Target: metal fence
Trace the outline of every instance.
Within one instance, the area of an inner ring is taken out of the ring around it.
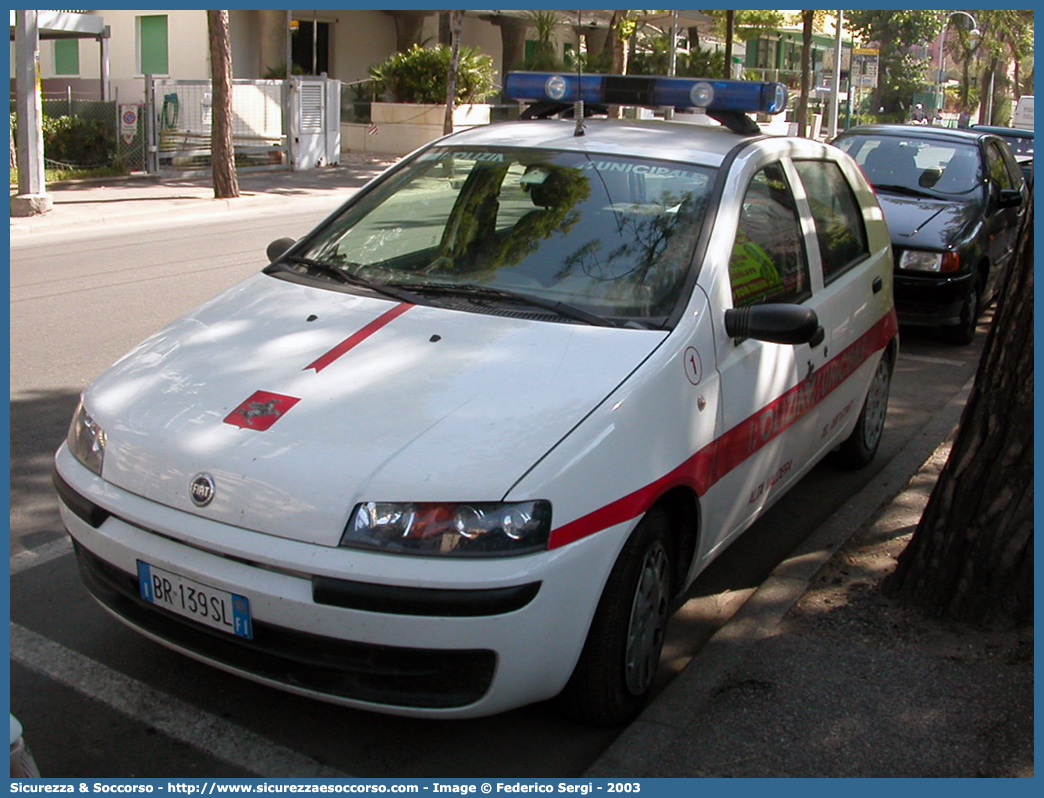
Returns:
[[[212,89],[210,80],[176,80],[154,79],[150,93],[155,107],[155,140],[158,157],[157,168],[162,172],[184,172],[210,168],[211,158]],[[232,89],[233,141],[237,171],[289,169],[288,138],[285,133],[285,82],[278,80],[234,80]]]
[[[49,169],[74,170],[93,170],[114,167],[130,172],[146,170],[146,129],[142,103],[121,104],[117,101],[101,101],[76,98],[70,90],[66,93],[46,94],[42,98],[45,167]],[[11,136],[15,137],[14,100],[12,96]]]

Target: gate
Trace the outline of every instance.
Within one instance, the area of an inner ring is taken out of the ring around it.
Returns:
[[[210,80],[171,80],[153,78],[147,93],[152,107],[150,139],[155,157],[150,170],[166,174],[183,174],[211,169],[212,86]],[[284,109],[287,105],[285,80],[232,80],[233,142],[237,172],[290,169]]]

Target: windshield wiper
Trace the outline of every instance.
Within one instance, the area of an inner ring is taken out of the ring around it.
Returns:
[[[570,304],[559,301],[546,299],[526,293],[472,283],[411,283],[395,285],[419,294],[432,293],[447,295],[461,295],[473,298],[484,298],[506,300],[548,310],[562,317],[594,326],[603,326],[616,327],[620,326],[617,322]]]
[[[934,194],[907,186],[892,184],[873,184],[875,189],[879,191],[885,191],[912,196],[935,198],[940,198]]]
[[[286,256],[279,261],[294,264],[305,266],[309,271],[327,276],[345,284],[367,289],[398,300],[414,304],[420,299],[416,295],[385,284],[372,281],[359,275],[329,263],[299,256]]]

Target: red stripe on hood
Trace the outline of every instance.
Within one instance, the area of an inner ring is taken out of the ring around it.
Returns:
[[[307,366],[303,370],[314,369],[318,373],[349,351],[414,306],[408,303],[403,303],[395,306],[381,315],[334,347]]]

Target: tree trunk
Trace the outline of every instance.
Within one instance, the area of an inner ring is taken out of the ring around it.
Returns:
[[[695,52],[700,49],[700,39],[699,28],[696,26],[688,26],[687,31],[689,42],[689,48],[690,52]]]
[[[724,70],[723,79],[731,79],[731,69],[733,46],[733,34],[735,10],[726,10],[726,32],[724,58]]]
[[[395,10],[397,11],[384,11],[393,17],[396,31],[396,52],[406,52],[414,45],[420,45],[423,32],[424,19],[432,13],[428,11],[417,11]]]
[[[212,116],[211,149],[212,173],[215,198],[230,198],[239,196],[238,180],[236,174],[232,130],[233,121],[232,110],[232,62],[229,32],[229,18],[227,10],[207,10],[212,78]]]
[[[971,60],[971,58],[970,56],[962,61],[962,78],[959,92],[961,109],[969,113],[969,115],[971,110],[969,100]]]
[[[950,455],[909,544],[900,557],[896,571],[884,584],[888,592],[909,596],[934,614],[980,624],[1002,616],[1022,623],[1032,619],[1033,589],[1033,422],[1033,211],[1031,194],[1026,226],[1014,261],[1007,276],[979,368]]]
[[[625,68],[625,43],[622,28],[629,12],[625,10],[614,10],[609,25],[609,35],[606,43],[611,49],[612,62],[611,67],[611,74],[624,74]]]
[[[453,116],[456,100],[456,88],[460,54],[460,43],[464,12],[460,10],[449,11],[450,17],[451,57],[447,75],[446,110],[444,120],[444,135],[453,133]]]
[[[604,47],[609,48],[611,59],[610,74],[620,75],[625,73],[626,66],[625,53],[625,44],[623,36],[623,27],[629,14],[629,10],[614,10],[610,19],[607,36]],[[622,105],[609,104],[608,109],[608,117],[618,119],[622,117]]]
[[[811,53],[813,29],[813,22],[814,10],[802,10],[803,30],[801,58],[801,71],[799,100],[796,115],[796,120],[800,136],[809,136],[808,102],[811,85]]]
[[[438,30],[439,44],[446,46],[452,46],[452,29],[451,14],[454,12],[441,10],[438,13],[439,23]]]
[[[995,113],[995,79],[999,66],[999,61],[998,57],[992,57],[982,76],[980,86],[980,103],[979,124],[992,125],[992,120]]]

